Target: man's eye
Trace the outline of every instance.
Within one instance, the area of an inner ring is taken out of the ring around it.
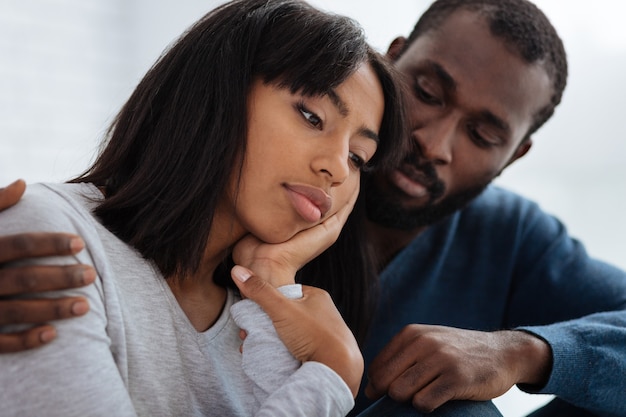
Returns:
[[[426,104],[436,106],[442,106],[443,102],[438,98],[428,92],[424,89],[418,84],[416,82],[415,89],[415,93],[418,99]]]
[[[469,126],[468,129],[468,133],[472,141],[478,146],[482,148],[489,148],[497,145],[494,144],[494,143],[486,139],[479,132],[475,127]]]
[[[360,170],[364,170],[366,167],[366,161],[358,155],[355,153],[350,151],[349,154],[349,158],[350,162],[354,168],[355,169]]]
[[[310,111],[302,104],[299,105],[299,110],[305,119],[313,126],[320,129],[322,128],[322,122],[321,118],[314,113]]]

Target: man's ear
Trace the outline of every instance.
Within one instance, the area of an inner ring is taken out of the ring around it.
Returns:
[[[522,157],[527,154],[530,149],[531,149],[533,142],[532,138],[528,138],[522,143],[519,146],[512,157],[511,158],[506,165],[506,167],[510,166],[511,164]]]
[[[389,47],[386,55],[391,61],[395,61],[399,57],[405,46],[407,41],[406,37],[396,37],[392,42]]]

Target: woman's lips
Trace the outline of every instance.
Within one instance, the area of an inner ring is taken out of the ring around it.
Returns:
[[[286,190],[290,200],[295,209],[302,218],[311,223],[319,221],[330,209],[332,205],[332,198],[325,192],[319,188],[306,185],[296,184],[283,184]]]

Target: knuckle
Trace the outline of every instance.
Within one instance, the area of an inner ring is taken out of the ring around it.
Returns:
[[[410,387],[415,387],[419,386],[422,379],[423,373],[419,366],[415,363],[411,368],[406,370],[397,380],[402,383],[403,386]]]
[[[414,406],[417,408],[424,410],[430,410],[427,412],[431,412],[449,400],[453,398],[454,387],[452,385],[445,383],[436,383],[435,386],[422,395],[416,395],[413,400]]]
[[[73,288],[87,285],[95,280],[96,276],[96,272],[94,268],[86,265],[70,265],[62,267],[63,271],[64,282],[65,288]]]
[[[65,303],[59,302],[55,302],[52,308],[52,309],[55,319],[62,319],[68,317],[69,308],[66,307]]]
[[[0,354],[16,352],[20,350],[20,343],[15,341],[15,335],[10,335],[0,334]]]
[[[15,288],[24,292],[32,291],[37,288],[38,279],[36,274],[33,268],[15,268],[13,272],[13,280],[15,284]]]
[[[394,381],[389,387],[388,391],[388,395],[393,399],[400,402],[404,402],[410,399],[411,394],[407,391],[407,386],[402,383],[397,382],[399,381]]]
[[[251,296],[263,292],[268,282],[264,280],[257,277],[251,277],[247,282],[245,288],[246,293]]]
[[[10,303],[0,309],[0,323],[7,324],[17,324],[24,323],[25,315],[24,310],[12,303]]]
[[[20,235],[11,236],[9,241],[9,245],[12,251],[19,255],[23,255],[22,256],[30,254],[33,252],[35,246],[30,236],[26,234],[18,234]]]
[[[381,393],[385,392],[385,391],[384,387],[376,376],[370,373],[370,375],[368,375],[368,383],[372,391],[373,391],[377,393]]]
[[[412,399],[412,404],[414,408],[421,412],[426,413],[430,413],[440,406],[446,402],[449,398],[437,389],[433,389],[426,393],[421,392],[414,395]]]
[[[419,337],[420,334],[418,325],[414,324],[411,324],[407,325],[401,329],[400,334],[404,337],[410,337],[408,336],[415,338]]]
[[[70,265],[72,266],[64,266],[62,270],[63,275],[66,288],[69,288],[85,284],[84,275],[86,269],[81,266]]]
[[[437,408],[437,404],[427,399],[425,399],[417,396],[413,398],[412,403],[413,407],[417,410],[422,413],[427,413],[427,414],[432,412]]]
[[[10,268],[4,267],[0,265],[0,296],[13,295],[16,291],[16,282],[18,282],[18,278],[15,276],[16,272],[15,268]],[[5,304],[4,299],[2,299],[4,304]]]
[[[64,253],[68,252],[70,246],[68,237],[63,235],[53,235],[51,241],[52,247],[55,253],[61,254]]]
[[[27,350],[39,347],[42,343],[39,337],[38,332],[34,329],[25,332],[19,336],[20,343],[22,350]]]
[[[328,302],[332,302],[332,298],[328,292],[328,291],[318,287],[307,287],[306,290],[307,296],[310,298],[317,298],[321,300],[322,301]]]

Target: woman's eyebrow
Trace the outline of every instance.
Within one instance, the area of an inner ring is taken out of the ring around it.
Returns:
[[[367,138],[375,141],[377,145],[380,143],[380,139],[378,134],[370,129],[364,126],[359,130],[359,134]]]
[[[331,101],[336,108],[343,117],[347,117],[349,115],[350,111],[346,104],[336,92],[333,88],[328,93],[328,95],[331,100]]]
[[[349,115],[350,111],[347,105],[342,99],[338,93],[332,88],[328,93],[330,99],[332,104],[337,108],[342,117],[346,117]],[[362,136],[375,141],[377,145],[381,142],[378,134],[365,126],[362,126],[358,133]]]

